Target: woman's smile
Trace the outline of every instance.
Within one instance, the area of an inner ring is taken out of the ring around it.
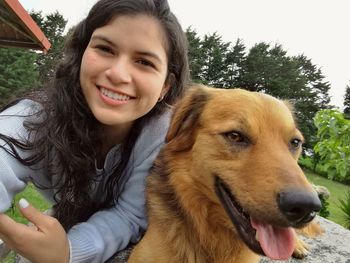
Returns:
[[[131,100],[135,100],[136,98],[137,97],[131,96],[122,92],[105,88],[106,87],[96,86],[98,87],[101,99],[107,104],[114,105],[119,105],[128,103]]]

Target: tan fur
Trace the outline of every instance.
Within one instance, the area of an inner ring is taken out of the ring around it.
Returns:
[[[286,224],[286,220],[279,211],[275,199],[279,190],[289,186],[314,191],[296,162],[301,150],[292,150],[289,145],[290,139],[301,135],[296,127],[289,107],[283,102],[267,95],[236,89],[228,90],[214,89],[201,86],[192,88],[176,107],[167,138],[167,143],[157,159],[148,179],[147,192],[147,203],[149,222],[149,227],[145,235],[130,255],[129,263],[250,263],[259,262],[260,257],[251,251],[240,239],[233,225],[219,201],[214,189],[214,175],[220,175],[229,185],[235,196],[254,217],[281,225]],[[247,149],[232,146],[225,138],[224,134],[232,131],[239,131],[249,136],[252,146]],[[297,241],[296,251],[298,255],[305,253],[303,243]]]

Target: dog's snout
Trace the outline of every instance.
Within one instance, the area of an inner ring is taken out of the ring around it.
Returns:
[[[280,210],[290,223],[295,226],[301,226],[311,221],[315,217],[317,212],[321,210],[321,203],[316,193],[309,192],[303,191],[297,191],[288,191],[280,192],[277,196],[277,203]]]

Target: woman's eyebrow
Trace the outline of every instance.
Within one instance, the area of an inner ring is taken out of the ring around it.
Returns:
[[[107,37],[103,35],[95,34],[97,35],[93,35],[91,38],[91,40],[101,40],[108,43],[110,45],[114,47],[116,47],[116,45]]]

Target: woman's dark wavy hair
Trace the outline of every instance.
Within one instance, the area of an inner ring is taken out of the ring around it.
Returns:
[[[189,80],[186,37],[178,21],[170,9],[166,0],[100,0],[92,8],[86,18],[77,25],[71,34],[65,48],[63,59],[56,69],[56,74],[45,100],[39,100],[43,107],[41,113],[43,117],[40,122],[26,122],[26,127],[31,134],[36,134],[34,140],[23,142],[2,135],[0,138],[22,149],[35,153],[29,157],[24,159],[19,156],[13,146],[11,153],[25,165],[32,166],[39,162],[43,164],[46,173],[56,190],[55,199],[57,203],[54,208],[55,216],[67,230],[77,223],[85,221],[94,213],[99,210],[113,206],[118,201],[120,175],[129,160],[134,144],[145,122],[151,118],[163,112],[181,96]],[[136,121],[130,133],[122,146],[122,158],[107,182],[99,185],[101,195],[106,194],[103,200],[95,200],[90,192],[95,181],[95,160],[98,155],[103,136],[98,122],[94,117],[87,104],[80,86],[79,76],[82,57],[94,30],[107,24],[115,17],[123,15],[140,15],[138,14],[148,15],[158,20],[166,35],[166,49],[168,57],[168,79],[171,83],[171,87],[163,99],[147,114]]]

